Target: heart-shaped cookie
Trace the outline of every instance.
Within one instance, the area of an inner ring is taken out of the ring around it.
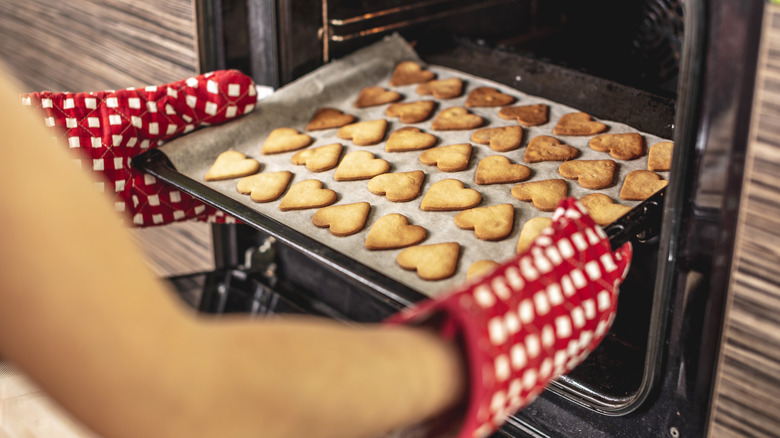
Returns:
[[[324,129],[339,128],[355,121],[355,117],[351,114],[346,114],[341,111],[334,108],[319,108],[306,125],[306,131],[320,131]]]
[[[465,107],[494,107],[507,105],[515,102],[516,99],[512,96],[504,93],[494,88],[488,87],[479,87],[472,90],[469,94],[465,103]]]
[[[475,280],[484,276],[490,273],[497,268],[500,264],[492,260],[482,259],[484,260],[478,260],[471,264],[468,269],[466,275],[466,280],[468,281]]]
[[[259,203],[274,201],[283,193],[292,177],[292,173],[288,171],[280,171],[276,172],[267,172],[254,175],[243,178],[237,182],[237,189],[239,193],[245,194],[249,194],[252,200]]]
[[[620,198],[626,200],[644,200],[663,188],[668,184],[668,181],[662,179],[660,175],[648,170],[635,170],[628,173],[625,178],[620,191]]]
[[[462,229],[473,229],[478,239],[493,241],[502,239],[506,237],[511,233],[514,222],[514,206],[510,204],[498,204],[498,205],[483,207],[478,207],[462,211],[455,216],[454,220],[456,225]]]
[[[261,150],[262,154],[276,154],[301,149],[311,144],[312,138],[305,134],[300,133],[295,129],[283,127],[272,130],[268,137],[262,146]]]
[[[416,62],[412,61],[402,61],[396,65],[395,69],[389,82],[391,86],[400,86],[424,82],[434,79],[436,74],[424,68]]]
[[[318,210],[312,217],[312,222],[315,226],[323,228],[328,227],[331,234],[341,237],[348,236],[356,233],[364,227],[367,219],[370,208],[369,202],[359,202],[350,204],[326,206]]]
[[[410,225],[406,216],[396,213],[391,213],[380,218],[375,222],[369,231],[365,241],[365,247],[370,250],[380,250],[401,248],[414,245],[424,240],[427,235],[427,231],[423,227],[416,225]]]
[[[355,145],[364,146],[377,144],[384,138],[387,127],[387,121],[383,119],[352,123],[341,127],[337,133],[338,138],[352,140]]]
[[[345,155],[334,174],[335,181],[348,181],[368,179],[380,174],[388,172],[390,168],[390,164],[386,160],[379,158],[375,158],[374,154],[370,152],[361,150],[351,152]]]
[[[536,238],[541,235],[544,230],[552,225],[552,219],[548,217],[535,217],[528,220],[523,226],[520,233],[516,247],[516,253],[520,253],[528,249]]]
[[[542,211],[551,211],[555,210],[561,201],[567,197],[568,193],[568,186],[564,179],[549,179],[547,180],[533,181],[521,183],[513,187],[511,191],[512,196],[521,201],[532,202],[533,206]]]
[[[419,128],[413,127],[404,127],[393,132],[386,143],[385,148],[385,152],[399,152],[420,150],[429,148],[437,142],[436,136],[423,132]]]
[[[576,179],[581,186],[590,189],[601,189],[611,186],[616,168],[616,162],[613,160],[576,160],[562,163],[558,168],[559,174],[568,179]]]
[[[520,124],[527,127],[545,124],[548,122],[549,107],[545,104],[534,104],[530,105],[526,105],[507,107],[501,108],[498,113],[499,117],[508,120],[516,120]]]
[[[613,158],[624,160],[632,160],[641,157],[644,153],[644,139],[639,133],[624,133],[620,134],[604,134],[594,137],[588,142],[591,149],[602,152],[609,152]]]
[[[425,280],[434,281],[445,279],[451,277],[456,271],[457,266],[460,253],[460,245],[456,242],[441,243],[415,246],[405,249],[399,253],[396,259],[397,263],[403,268],[409,270],[416,270],[419,277]]]
[[[651,171],[669,171],[671,167],[673,148],[674,143],[670,141],[664,141],[655,144],[650,147],[648,158],[648,165],[647,169]]]
[[[562,116],[553,130],[553,134],[557,135],[576,136],[592,135],[604,132],[608,129],[607,125],[599,122],[593,121],[590,115],[583,112],[577,113],[570,113]]]
[[[425,95],[432,95],[438,99],[449,99],[457,97],[461,95],[463,90],[463,83],[462,79],[455,77],[445,79],[433,80],[419,85],[416,91],[418,94]]]
[[[491,128],[486,128],[480,129],[474,132],[471,137],[472,141],[479,144],[488,145],[493,150],[499,152],[505,152],[513,150],[517,148],[521,145],[523,138],[523,131],[522,126],[510,126]]]
[[[609,196],[601,193],[591,193],[579,199],[597,225],[605,226],[610,224],[630,211],[631,207],[614,202]]]
[[[435,130],[464,130],[476,128],[482,126],[484,123],[484,119],[477,115],[470,113],[466,108],[460,107],[451,107],[440,112],[432,122],[431,128]]]
[[[409,124],[421,122],[428,119],[434,111],[436,105],[435,101],[429,100],[421,100],[419,101],[393,103],[386,109],[385,114],[389,117],[398,117],[402,123],[406,123]]]
[[[219,154],[215,161],[205,175],[204,179],[207,181],[215,181],[235,178],[250,175],[256,173],[260,168],[260,164],[257,160],[245,157],[246,155],[237,151],[229,150]]]
[[[466,143],[442,146],[427,150],[420,155],[419,160],[426,165],[436,165],[439,170],[443,172],[454,172],[463,170],[467,168],[469,163],[472,151],[472,146]]]
[[[361,90],[354,104],[355,108],[362,108],[376,106],[388,103],[396,102],[402,98],[401,94],[395,91],[389,90],[379,86],[369,86],[371,87],[366,87]]]
[[[475,175],[475,183],[481,185],[507,183],[513,183],[525,180],[530,177],[531,169],[525,165],[512,163],[510,159],[502,155],[492,155],[481,160],[477,167]]]
[[[291,162],[296,165],[305,165],[308,170],[314,172],[320,172],[332,169],[337,165],[343,148],[339,142],[310,149],[303,150],[298,152],[291,157]]]
[[[280,203],[279,208],[282,211],[298,210],[323,207],[334,203],[337,199],[337,193],[329,189],[324,189],[321,181],[311,179],[299,182],[290,187],[290,188]]]
[[[477,191],[473,189],[465,188],[461,181],[454,179],[445,179],[432,184],[421,201],[420,208],[425,211],[451,211],[468,209],[477,206],[481,201],[481,194]]]
[[[376,176],[369,181],[367,186],[370,192],[377,195],[386,197],[390,202],[406,202],[412,200],[418,196],[424,180],[425,173],[416,169],[416,171],[392,173],[387,173]]]
[[[533,163],[547,161],[564,161],[576,158],[579,154],[579,150],[573,147],[563,143],[554,137],[544,135],[540,135],[531,139],[524,154],[524,161],[528,163]]]

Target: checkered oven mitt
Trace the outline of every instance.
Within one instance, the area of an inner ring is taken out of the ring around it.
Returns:
[[[425,301],[389,318],[388,323],[399,324],[435,323],[445,336],[457,338],[463,344],[470,382],[467,407],[458,438],[484,437],[494,431],[512,414],[535,398],[550,380],[573,369],[597,346],[614,320],[618,299],[618,287],[627,274],[632,254],[632,246],[627,244],[613,252],[605,234],[573,197],[563,201],[554,213],[553,224],[538,237],[529,249],[517,255],[491,273],[438,298]]]
[[[21,96],[24,105],[42,108],[46,125],[60,131],[70,148],[76,150],[77,161],[81,166],[91,168],[103,178],[98,188],[115,193],[115,209],[128,215],[136,226],[159,225],[177,221],[193,219],[216,222],[223,222],[231,220],[225,214],[130,166],[131,159],[142,152],[200,127],[225,122],[252,111],[257,100],[257,90],[251,78],[235,70],[225,70],[205,74],[164,85],[111,91],[74,93],[62,92],[39,92]]]

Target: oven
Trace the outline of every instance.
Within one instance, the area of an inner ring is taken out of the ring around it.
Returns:
[[[668,187],[608,228],[608,232],[634,241],[636,254],[631,273],[621,289],[618,317],[606,340],[579,368],[553,382],[541,397],[514,416],[494,435],[498,437],[555,436],[590,437],[696,437],[706,435],[744,172],[760,25],[765,4],[759,1],[693,0],[592,1],[560,0],[204,0],[197,3],[201,69],[237,68],[250,74],[260,84],[279,88],[331,62],[394,34],[403,36],[426,63],[448,67],[587,112],[596,118],[616,121],[676,143]],[[208,313],[246,313],[250,318],[302,313],[334,318],[348,323],[378,321],[425,296],[371,271],[362,270],[346,255],[312,243],[273,222],[250,217],[250,225],[218,225],[214,229],[218,270],[208,275],[178,277],[170,280],[200,311]],[[168,180],[157,158],[147,156],[140,166]]]

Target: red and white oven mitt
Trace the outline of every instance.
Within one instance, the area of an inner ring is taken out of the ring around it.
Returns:
[[[605,234],[574,197],[563,201],[554,213],[552,226],[545,230],[529,248],[487,275],[438,298],[424,301],[391,317],[387,322],[395,324],[415,324],[434,323],[444,336],[456,338],[462,343],[469,374],[468,404],[458,438],[485,437],[494,431],[511,415],[534,399],[552,379],[572,370],[593,350],[606,334],[614,319],[618,300],[618,287],[626,276],[632,256],[632,246],[627,244],[613,252]]]
[[[222,70],[163,85],[112,91],[71,93],[67,92],[38,92],[22,96],[23,104],[43,109],[45,124],[57,130],[71,149],[75,150],[77,161],[82,167],[91,169],[102,177],[98,185],[100,189],[114,193],[116,210],[125,213],[136,226],[158,225],[190,219],[217,222],[224,222],[229,219],[225,214],[146,174],[131,167],[130,160],[140,153],[200,127],[226,122],[252,111],[257,100],[257,89],[251,78],[235,70]]]

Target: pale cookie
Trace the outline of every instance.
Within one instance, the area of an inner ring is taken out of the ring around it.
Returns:
[[[418,128],[414,127],[403,127],[393,132],[388,139],[385,145],[385,152],[400,152],[422,150],[432,147],[437,141],[437,137],[431,134],[423,132]]]
[[[261,151],[265,155],[281,153],[301,149],[311,144],[313,140],[310,136],[300,133],[296,130],[291,128],[277,128],[272,131],[262,146]]]
[[[307,131],[311,131],[322,130],[340,127],[352,123],[355,119],[354,115],[347,114],[337,109],[331,108],[320,108],[315,113],[304,129]]]
[[[644,139],[639,133],[625,133],[623,134],[604,134],[596,136],[590,140],[589,145],[591,149],[602,152],[609,152],[612,157],[621,160],[632,160],[641,157],[644,153]]]
[[[341,237],[348,236],[356,233],[364,228],[370,209],[370,204],[366,202],[339,205],[333,205],[321,208],[312,217],[312,222],[315,226],[323,228],[328,227],[331,234]]]
[[[466,275],[466,280],[469,281],[478,279],[487,275],[494,271],[500,264],[492,260],[483,259],[485,260],[479,260],[471,264],[468,269]]]
[[[579,155],[579,150],[569,145],[563,143],[554,137],[544,135],[540,135],[531,139],[524,154],[524,161],[528,163],[532,163],[548,161],[566,161],[575,158]]]
[[[609,196],[601,193],[591,193],[579,199],[594,221],[599,225],[604,226],[609,225],[630,211],[631,207],[614,202]]]
[[[402,248],[417,244],[426,238],[427,232],[423,227],[416,225],[410,225],[407,218],[404,215],[396,213],[391,213],[380,218],[374,223],[369,231],[364,244],[367,249],[372,250],[381,250]]]
[[[456,225],[462,229],[473,229],[477,238],[483,240],[494,241],[503,239],[511,233],[514,221],[514,206],[511,204],[501,204],[493,206],[478,207],[462,211],[455,216],[454,220]]]
[[[559,174],[568,179],[576,179],[582,187],[590,189],[602,189],[611,185],[613,180],[616,169],[616,162],[613,160],[576,160],[562,163],[558,169]]]
[[[475,183],[481,185],[508,183],[513,183],[526,180],[531,174],[531,169],[525,165],[512,163],[509,158],[502,155],[492,155],[481,160],[477,167],[475,175]]]
[[[354,103],[355,108],[363,108],[381,105],[398,101],[402,98],[401,94],[395,91],[389,90],[379,86],[370,86],[362,89]]]
[[[368,151],[358,150],[346,154],[337,168],[334,174],[335,181],[350,181],[368,179],[380,174],[387,173],[390,169],[390,164],[386,160],[379,158],[375,158],[374,154]]]
[[[419,85],[416,91],[418,94],[425,95],[432,95],[438,99],[449,99],[457,97],[461,95],[463,91],[463,81],[459,78],[454,77],[450,78],[430,81]]]
[[[465,103],[465,107],[495,107],[507,105],[514,103],[516,99],[512,96],[504,93],[494,88],[488,87],[478,87],[470,92]]]
[[[460,254],[460,245],[456,242],[447,242],[443,243],[414,246],[403,250],[397,256],[396,261],[403,268],[409,270],[416,270],[418,276],[422,279],[430,281],[435,281],[448,278],[455,274]]]
[[[337,199],[337,194],[332,190],[322,188],[322,181],[310,179],[299,182],[290,187],[290,188],[280,203],[279,208],[282,211],[298,210],[323,207],[334,203]]]
[[[267,172],[254,175],[243,178],[237,182],[237,189],[239,193],[245,194],[249,194],[251,199],[255,202],[261,203],[273,201],[277,199],[282,195],[293,175],[290,171],[279,171],[277,172]]]
[[[387,127],[387,121],[383,119],[359,122],[346,125],[340,128],[337,133],[338,138],[352,140],[355,145],[364,146],[373,145],[381,142],[385,135]]]
[[[491,128],[486,128],[480,129],[474,132],[471,137],[471,141],[479,144],[488,145],[493,150],[499,152],[505,152],[513,150],[517,148],[521,145],[523,138],[523,131],[522,126],[510,126]]]
[[[237,151],[229,150],[219,154],[215,161],[203,178],[207,181],[216,181],[241,177],[253,174],[259,171],[260,167],[260,163],[256,159],[247,158],[246,155]]]
[[[482,126],[484,123],[484,119],[477,115],[470,113],[466,108],[460,107],[451,107],[440,112],[433,121],[431,127],[434,130],[466,130],[476,128]]]
[[[520,253],[528,249],[534,241],[544,230],[552,225],[552,219],[547,217],[535,217],[528,220],[522,227],[516,248],[516,253]]]
[[[531,105],[527,105],[507,107],[501,108],[498,113],[499,117],[508,120],[515,120],[520,124],[527,127],[542,125],[548,123],[549,113],[549,107],[545,104],[533,104]]]
[[[385,196],[390,202],[406,202],[415,198],[419,195],[425,176],[424,172],[417,170],[416,171],[393,173],[387,173],[376,176],[368,182],[368,187],[369,191],[376,195]]]
[[[626,175],[620,191],[620,198],[626,200],[645,200],[658,191],[667,186],[668,181],[662,179],[661,176],[652,171],[646,170],[634,170]]]
[[[653,171],[669,171],[671,167],[673,149],[674,143],[670,141],[662,141],[650,147],[648,157],[648,170]]]
[[[464,184],[460,181],[455,179],[445,179],[432,184],[421,201],[420,208],[425,211],[448,211],[463,210],[477,206],[481,201],[481,194],[477,191],[473,189],[464,188]]]
[[[337,165],[343,148],[339,142],[310,149],[303,150],[298,152],[291,157],[291,162],[296,165],[305,165],[308,170],[312,172],[320,172],[332,169]]]
[[[416,62],[410,61],[404,61],[397,64],[395,68],[389,83],[392,86],[400,86],[430,81],[435,78],[436,74],[426,69]]]
[[[419,160],[426,165],[436,165],[438,169],[443,172],[454,172],[463,170],[467,168],[469,163],[472,151],[472,146],[466,143],[442,146],[427,150],[420,155]]]
[[[568,186],[565,180],[559,179],[549,179],[547,180],[533,181],[521,183],[511,188],[511,192],[512,196],[521,201],[532,202],[533,206],[542,211],[554,211],[562,200],[566,198],[568,194]]]
[[[592,135],[602,133],[608,129],[607,125],[599,122],[593,121],[590,115],[586,113],[581,112],[579,113],[570,113],[562,116],[553,130],[554,135],[579,136]]]
[[[434,110],[437,103],[431,100],[421,100],[419,101],[393,103],[386,109],[385,113],[388,117],[399,118],[402,123],[410,124],[424,121],[429,119]]]

